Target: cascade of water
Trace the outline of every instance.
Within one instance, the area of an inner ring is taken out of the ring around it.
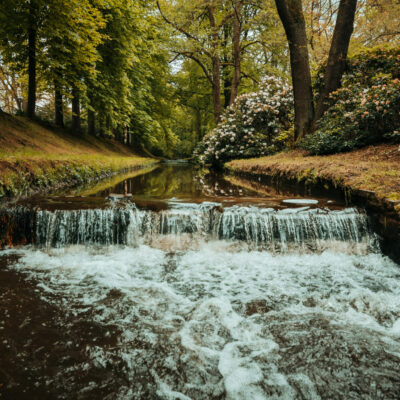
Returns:
[[[218,203],[204,203],[199,205],[195,204],[187,204],[175,205],[170,209],[158,212],[138,209],[133,205],[106,209],[80,210],[37,211],[35,217],[35,245],[50,247],[60,247],[77,244],[82,245],[134,245],[140,242],[148,243],[166,235],[173,236],[178,240],[183,235],[189,235],[193,239],[239,241],[247,243],[252,249],[264,249],[285,251],[293,247],[314,250],[323,249],[332,242],[345,242],[356,245],[362,243],[374,248],[375,235],[370,232],[367,216],[353,208],[337,211],[303,208],[279,210],[240,206],[222,208]]]

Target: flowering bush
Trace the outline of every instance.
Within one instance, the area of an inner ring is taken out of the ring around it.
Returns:
[[[348,58],[346,64],[345,74],[342,81],[343,86],[358,82],[365,86],[370,86],[374,77],[380,74],[388,74],[394,78],[400,78],[400,47],[375,47],[373,48],[364,48],[354,55]],[[313,79],[313,86],[316,97],[318,100],[318,95],[323,86],[326,66],[326,60],[323,60]]]
[[[285,145],[290,138],[289,129],[292,123],[293,104],[291,88],[283,81],[274,77],[268,77],[263,80],[260,91],[239,96],[236,100],[226,111],[217,127],[207,135],[197,147],[193,156],[202,164],[210,164],[217,166],[235,158],[248,158],[270,154],[279,150]]]
[[[328,101],[330,107],[319,122],[318,130],[304,139],[300,145],[314,154],[326,154],[347,151],[388,139],[400,143],[400,81],[398,77],[400,65],[400,48],[388,49],[375,49],[362,52],[349,60],[346,73],[343,78],[343,87],[330,95]]]

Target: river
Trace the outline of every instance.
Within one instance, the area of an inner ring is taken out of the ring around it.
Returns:
[[[26,244],[0,251],[0,300],[2,316],[0,322],[0,398],[118,399],[400,399],[400,266],[381,254],[378,241],[364,212],[333,196],[310,196],[289,188],[268,187],[241,179],[200,172],[185,163],[169,163],[142,174],[132,174],[72,191],[32,197],[2,211],[3,237],[13,244]]]

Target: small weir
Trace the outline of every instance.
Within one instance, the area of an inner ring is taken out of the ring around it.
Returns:
[[[133,246],[154,243],[162,236],[174,236],[177,244],[184,235],[186,242],[189,235],[191,240],[189,244],[193,246],[199,241],[223,240],[245,242],[250,249],[280,251],[306,249],[312,251],[325,250],[334,243],[341,242],[358,249],[362,244],[368,250],[376,249],[376,237],[370,230],[367,216],[354,208],[332,211],[325,209],[311,209],[307,207],[277,210],[252,206],[238,206],[224,207],[217,203],[206,202],[199,204],[182,203],[170,204],[170,209],[158,211],[140,210],[134,203],[121,206],[117,205],[106,209],[60,210],[50,211],[19,208],[2,211],[0,217],[9,228],[3,230],[3,243],[26,244],[33,244],[39,247],[56,248],[74,245],[120,245]]]
[[[50,196],[26,199],[0,209],[0,298],[4,316],[0,320],[0,398],[118,399],[125,400],[199,400],[400,399],[400,267],[381,253],[377,238],[364,211],[345,204],[340,199],[319,197],[212,174],[198,176],[198,171],[185,165],[168,164],[141,176],[114,178],[110,188],[105,181],[96,186]]]

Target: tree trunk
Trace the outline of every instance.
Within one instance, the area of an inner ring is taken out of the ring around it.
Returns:
[[[79,89],[75,87],[72,90],[72,125],[73,133],[77,135],[80,133],[81,129],[81,123],[80,106],[80,102]]]
[[[295,140],[300,139],[306,135],[310,129],[314,114],[313,97],[311,79],[307,41],[306,29],[301,0],[275,0],[276,6],[281,20],[284,27],[289,44],[292,80],[294,95],[295,121]]]
[[[63,96],[58,83],[56,81],[55,83],[55,122],[56,126],[60,127],[64,127],[64,122],[63,103]]]
[[[37,11],[35,1],[31,0],[29,8],[29,16],[28,39],[28,95],[27,114],[28,118],[35,118],[36,102],[36,43],[37,39],[36,18]]]
[[[223,88],[224,104],[224,108],[226,108],[230,105],[231,93],[231,86],[232,82],[228,74],[227,73],[228,68],[224,66],[223,65],[222,71],[223,69]]]
[[[201,112],[200,108],[196,108],[195,111],[195,127],[196,135],[197,139],[196,142],[200,142],[201,141],[203,136],[202,133],[202,127]]]
[[[123,144],[127,145],[129,143],[128,140],[128,127],[125,125],[123,129]]]
[[[95,113],[94,111],[89,109],[88,112],[88,134],[94,136],[96,135],[96,120]]]
[[[354,25],[354,21],[357,4],[357,0],[341,0],[340,3],[334,32],[324,79],[324,86],[319,96],[315,114],[314,121],[318,121],[326,110],[327,109],[327,105],[326,101],[330,93],[336,90],[340,87],[343,74],[346,66],[346,62],[349,45]]]
[[[226,53],[224,53],[223,58],[222,72],[223,82],[224,109],[230,105],[231,91],[232,80],[230,76],[230,70],[229,63],[230,61]],[[228,47],[228,42],[230,34],[229,31],[229,26],[225,24],[223,31],[224,38],[223,43],[224,48]]]
[[[234,11],[233,38],[233,55],[234,71],[233,75],[231,91],[230,104],[234,102],[237,96],[241,75],[241,18],[242,4],[242,0],[235,0]]]
[[[219,57],[219,51],[218,45],[219,41],[218,32],[216,28],[215,13],[215,7],[213,4],[208,6],[208,10],[210,26],[212,31],[212,55],[211,59],[212,63],[212,87],[213,93],[214,115],[215,123],[218,124],[220,120],[222,112],[221,97],[221,79],[220,75],[221,71],[221,65]]]
[[[16,103],[19,114],[20,113],[24,112],[23,111],[22,99],[19,97],[18,88],[19,86],[14,72],[11,76],[12,86],[12,91],[13,97]]]

